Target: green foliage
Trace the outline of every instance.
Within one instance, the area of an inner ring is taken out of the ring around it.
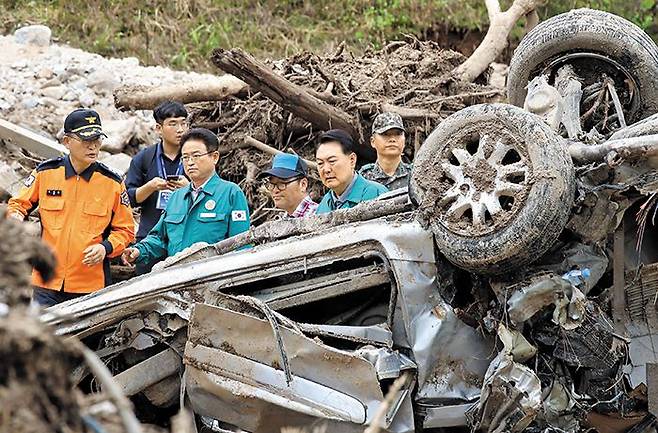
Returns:
[[[387,40],[400,39],[406,34],[419,36],[432,35],[441,39],[450,30],[485,32],[489,21],[483,0],[170,0],[166,2],[155,0],[106,0],[102,2],[84,2],[80,0],[0,0],[1,31],[8,34],[23,24],[43,23],[51,27],[56,38],[75,46],[109,56],[136,56],[145,64],[164,64],[176,67],[215,71],[208,58],[214,48],[241,47],[259,57],[277,58],[303,50],[322,52],[333,50],[344,40],[356,51],[381,47]],[[592,7],[616,13],[634,22],[655,37],[658,30],[653,18],[658,12],[658,0],[547,0],[546,5],[539,10],[541,20],[577,7]],[[524,33],[524,23],[521,19],[511,37],[518,40]],[[513,0],[501,0],[502,9],[508,8]]]

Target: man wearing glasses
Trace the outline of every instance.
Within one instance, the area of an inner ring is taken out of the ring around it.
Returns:
[[[198,242],[215,243],[248,230],[250,225],[249,210],[245,195],[236,184],[222,179],[215,173],[215,166],[219,158],[217,137],[209,130],[201,128],[194,128],[185,133],[181,139],[181,157],[186,175],[192,180],[190,184],[173,192],[161,217],[148,236],[123,252],[123,260],[127,263],[146,263],[173,255]]]
[[[308,172],[307,165],[302,158],[296,155],[288,154],[278,154],[273,158],[272,167],[268,170],[263,172],[259,177],[263,178],[267,177],[266,184],[266,188],[271,194],[276,207],[285,211],[287,218],[299,218],[315,214],[318,204],[313,201],[307,193],[308,187]]]
[[[50,306],[98,290],[111,283],[108,258],[119,256],[134,239],[134,222],[127,192],[120,176],[97,160],[104,133],[101,128],[101,119],[96,111],[78,108],[65,118],[63,144],[69,151],[69,155],[45,161],[39,165],[24,182],[24,186],[17,196],[10,199],[7,212],[10,217],[22,220],[38,206],[42,228],[42,239],[55,253],[57,264],[54,278],[45,282],[37,272],[33,272],[33,299],[42,306]]]
[[[183,104],[172,101],[164,101],[154,109],[153,116],[156,123],[155,129],[160,138],[157,143],[142,150],[133,158],[126,176],[126,185],[131,204],[135,208],[141,208],[141,214],[136,238],[138,242],[145,238],[160,218],[169,198],[174,190],[186,186],[189,182],[183,174],[183,167],[180,157],[181,149],[180,140],[182,136],[188,129],[187,118],[188,114]],[[150,271],[155,262],[141,263],[136,266],[136,274],[140,275]]]

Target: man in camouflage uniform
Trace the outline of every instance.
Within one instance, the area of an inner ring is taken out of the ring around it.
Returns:
[[[412,164],[403,162],[401,158],[405,143],[405,130],[401,116],[395,113],[386,112],[378,115],[375,119],[372,126],[371,146],[376,150],[377,156],[376,162],[362,166],[359,173],[365,178],[382,184],[391,190],[408,186],[409,178],[411,172]]]

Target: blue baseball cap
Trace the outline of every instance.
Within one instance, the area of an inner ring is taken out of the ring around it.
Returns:
[[[306,164],[303,159],[296,155],[284,153],[278,154],[273,159],[271,168],[261,173],[259,177],[271,176],[283,179],[287,179],[301,176],[306,177],[308,173]]]

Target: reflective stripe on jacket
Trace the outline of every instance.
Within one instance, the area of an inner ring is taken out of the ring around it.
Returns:
[[[25,185],[18,194],[9,200],[8,213],[19,213],[25,217],[38,206],[41,220],[43,241],[54,250],[57,260],[56,276],[46,284],[37,272],[33,272],[32,282],[36,286],[73,293],[87,293],[99,290],[110,283],[109,258],[119,256],[134,239],[134,222],[127,192],[120,176],[104,165],[96,162],[78,175],[73,168],[68,156],[46,161],[40,164],[25,181]],[[84,249],[95,244],[103,244],[107,253],[104,262],[91,266],[82,264]]]

